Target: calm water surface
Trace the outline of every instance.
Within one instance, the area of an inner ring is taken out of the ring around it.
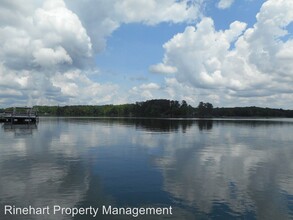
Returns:
[[[237,219],[249,219],[280,220],[293,219],[293,120],[206,120],[110,119],[42,118],[37,126],[12,127],[8,125],[0,125],[0,219],[72,219],[69,215],[50,215],[36,216],[4,215],[4,206],[8,204],[23,207],[31,206],[40,207],[59,205],[63,207],[100,207],[104,205],[119,207],[173,207],[173,215],[163,216],[146,216],[135,218],[131,216],[108,216],[99,214],[95,219]],[[74,219],[93,219],[90,215],[78,215]]]

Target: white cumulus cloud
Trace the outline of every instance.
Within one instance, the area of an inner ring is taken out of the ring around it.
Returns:
[[[177,72],[177,68],[172,66],[169,66],[163,63],[161,63],[154,65],[150,66],[149,70],[154,73],[163,73],[170,74],[175,73]]]
[[[2,106],[21,105],[50,104],[87,104],[110,103],[122,99],[117,96],[119,85],[110,83],[101,83],[89,76],[90,72],[97,72],[98,67],[95,66],[94,61],[95,54],[105,49],[106,40],[112,32],[124,24],[140,22],[150,26],[163,22],[170,22],[174,23],[194,21],[199,15],[199,0],[185,0],[181,1],[171,0],[149,0],[145,1],[123,0],[102,0],[98,1],[90,0],[81,1],[59,0],[28,0],[24,2],[19,0],[3,0],[0,4],[0,92],[0,102]],[[146,97],[151,95],[146,92]]]
[[[287,26],[293,22],[293,2],[284,0],[268,0],[262,6],[256,17],[257,20],[253,27],[247,28],[247,24],[237,21],[233,22],[227,30],[215,30],[213,19],[204,17],[196,26],[188,26],[183,33],[179,33],[164,44],[165,53],[164,58],[162,63],[167,66],[171,66],[177,69],[175,76],[180,83],[199,89],[202,96],[215,94],[220,95],[219,102],[228,105],[235,103],[232,105],[245,105],[249,104],[264,105],[288,106],[288,101],[293,102],[293,91],[292,87],[293,81],[292,55],[293,47],[292,38],[286,37],[288,33]],[[288,100],[279,101],[285,96]],[[275,103],[271,102],[275,99]]]
[[[228,8],[233,4],[234,0],[220,0],[217,6],[219,7],[217,8],[223,9],[227,9]]]
[[[66,3],[71,10],[77,14],[87,30],[90,37],[91,37],[95,50],[99,51],[105,48],[106,42],[106,37],[107,37],[122,24],[136,23],[140,22],[149,25],[154,25],[163,22],[170,22],[174,23],[195,21],[201,13],[200,10],[202,0],[183,0],[179,1],[175,0],[105,0],[96,1],[92,0],[77,1],[65,0]]]

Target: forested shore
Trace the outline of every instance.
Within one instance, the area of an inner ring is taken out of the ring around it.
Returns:
[[[201,118],[206,117],[293,117],[293,110],[289,110],[257,107],[253,106],[249,107],[230,107],[214,108],[212,104],[201,102],[195,107],[191,106],[184,100],[180,102],[175,100],[159,99],[155,99],[142,102],[137,102],[134,104],[110,105],[79,105],[57,106],[34,106],[34,108],[38,110],[38,114],[41,116],[81,116],[104,117],[158,117],[181,118],[197,117]],[[13,108],[7,108],[5,109],[0,109],[0,112],[10,111]]]

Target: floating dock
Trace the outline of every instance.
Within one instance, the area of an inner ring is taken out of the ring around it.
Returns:
[[[28,124],[37,123],[39,119],[38,116],[37,111],[30,107],[14,107],[12,112],[5,112],[0,115],[0,122],[8,123],[13,124]]]

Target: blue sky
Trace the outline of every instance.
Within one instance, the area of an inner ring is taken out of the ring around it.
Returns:
[[[178,33],[183,32],[187,25],[195,25],[196,21],[190,23],[182,22],[177,24],[166,22],[153,25],[148,25],[139,23],[123,24],[108,37],[106,49],[96,55],[96,64],[103,72],[108,73],[99,78],[106,82],[112,81],[120,82],[125,79],[129,81],[130,84],[135,79],[144,81],[153,80],[162,82],[163,77],[152,74],[148,71],[149,66],[161,60],[164,54],[164,51],[162,45]],[[251,27],[255,24],[256,18],[255,16],[258,12],[261,6],[264,1],[242,0],[244,1],[239,1],[227,9],[219,9],[214,1],[207,2],[202,12],[205,16],[214,18],[215,28],[217,30],[223,30],[228,29],[230,24],[236,20],[242,21],[246,23]]]
[[[124,89],[126,93],[129,88],[136,86],[138,84],[145,84],[153,82],[160,84],[164,82],[164,78],[161,74],[151,73],[149,70],[149,66],[160,61],[164,54],[164,51],[162,45],[175,35],[177,33],[184,31],[186,25],[185,23],[179,24],[165,23],[149,26],[149,25],[134,23],[136,24],[124,24],[110,36],[107,42],[107,48],[96,56],[96,61],[97,65],[102,72],[107,74],[101,74],[99,80],[106,82],[114,82],[120,84]]]
[[[179,1],[171,0],[98,0],[73,1],[67,0],[28,0],[25,6],[20,0],[0,2],[0,51],[0,107],[19,105],[72,105],[81,104],[90,105],[132,103],[138,101],[161,98],[183,100],[195,106],[201,101],[210,102],[217,106],[255,106],[284,108],[293,108],[293,67],[293,43],[292,39],[293,27],[293,2],[284,0],[186,0]]]
[[[214,2],[215,1],[209,1],[206,8],[205,13],[206,16],[211,17],[214,19],[215,25],[217,30],[222,29],[227,29],[231,23],[235,21],[236,20],[241,21],[247,23],[250,27],[254,25],[256,21],[256,15],[259,11],[262,5],[265,1],[263,0],[238,0],[233,3],[230,8],[224,9],[219,9]]]

